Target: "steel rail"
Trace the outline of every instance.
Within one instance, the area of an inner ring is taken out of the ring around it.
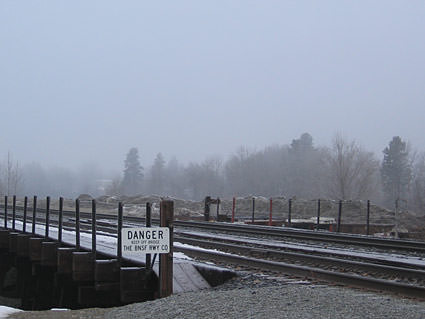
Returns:
[[[291,252],[295,252],[303,254],[313,255],[325,257],[330,256],[338,257],[342,259],[357,260],[378,264],[384,264],[388,266],[425,270],[425,265],[420,265],[413,263],[408,263],[400,261],[383,259],[375,257],[354,255],[345,253],[335,250],[328,250],[325,248],[319,248],[319,250],[310,247],[300,246],[296,246],[293,244],[288,245],[284,242],[279,242],[274,244],[270,244],[263,242],[254,242],[250,241],[245,238],[239,238],[219,237],[209,234],[190,233],[184,232],[178,232],[175,238],[182,238],[189,243],[190,239],[189,238],[197,239],[211,243],[211,240],[215,245],[216,241],[236,244],[236,246],[241,246],[251,247],[246,245],[250,244],[257,248],[263,248],[267,250],[273,250]]]
[[[278,237],[289,237],[309,240],[331,242],[346,244],[369,246],[391,249],[413,250],[420,252],[425,252],[425,242],[406,240],[392,239],[372,237],[361,235],[356,235],[336,233],[318,231],[304,230],[300,230],[288,228],[271,226],[249,225],[243,225],[223,223],[215,222],[217,223],[188,221],[175,221],[174,224],[176,226],[196,228],[237,233],[250,234]]]
[[[359,269],[363,271],[372,272],[377,272],[392,275],[418,278],[425,281],[425,270],[396,266],[359,261],[345,260],[340,258],[319,256],[313,255],[306,253],[300,253],[286,252],[274,249],[257,248],[240,244],[231,244],[219,242],[211,242],[210,240],[206,240],[187,238],[177,235],[174,236],[175,241],[186,244],[207,247],[212,247],[213,249],[228,250],[234,253],[240,253],[245,255],[258,254],[262,255],[265,258],[277,258],[287,260],[301,261],[307,263],[319,263],[328,266],[346,267]]]

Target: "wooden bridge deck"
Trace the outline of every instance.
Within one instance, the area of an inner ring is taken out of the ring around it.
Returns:
[[[195,291],[211,287],[198,271],[191,261],[180,253],[175,253],[173,257],[173,293],[178,293],[191,291]],[[116,256],[117,250],[117,242],[116,238],[104,235],[98,233],[96,237],[96,249],[98,253],[110,256]],[[80,245],[82,250],[90,251],[92,246],[91,238],[91,234],[80,232]],[[75,232],[71,231],[63,230],[62,237],[63,244],[70,246],[75,246]],[[123,257],[136,263],[134,264],[145,264],[145,255],[135,256],[134,254],[128,255],[124,251]],[[49,226],[49,238],[56,241],[58,237],[58,231],[56,227]],[[36,236],[44,237],[45,233],[45,226],[36,224]],[[159,277],[159,257],[157,256],[153,269]],[[20,233],[23,229],[21,221],[16,221],[15,230]],[[32,226],[31,223],[27,223],[26,230],[30,230]],[[10,231],[12,227],[11,221],[8,221],[8,227]],[[0,217],[0,225],[4,225],[4,220]]]

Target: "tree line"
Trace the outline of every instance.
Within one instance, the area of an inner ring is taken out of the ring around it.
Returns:
[[[183,166],[174,158],[167,163],[161,153],[157,155],[151,167],[145,170],[140,164],[137,148],[131,148],[126,157],[123,177],[113,182],[105,191],[109,194],[123,195],[152,194],[174,196],[180,198],[199,200],[208,195],[220,197],[243,196],[253,195],[297,197],[306,199],[325,198],[348,200],[368,199],[393,209],[396,199],[408,204],[410,209],[420,211],[424,210],[425,180],[425,156],[411,151],[409,145],[398,136],[394,137],[383,151],[383,156],[381,160],[372,152],[365,150],[361,145],[338,134],[334,136],[330,147],[324,146],[315,147],[313,137],[308,133],[304,133],[290,144],[270,146],[258,151],[252,151],[244,147],[239,148],[230,158],[224,161],[218,157],[211,157],[200,163],[193,162]]]
[[[46,169],[36,163],[20,166],[18,161],[14,161],[10,153],[4,162],[0,164],[0,194],[30,194],[75,197],[82,193],[87,193],[93,196],[106,195],[123,195],[154,194],[162,196],[170,196],[184,199],[201,200],[207,195],[218,197],[247,196],[251,195],[297,197],[305,199],[325,198],[349,200],[368,199],[392,209],[396,200],[407,203],[409,209],[421,212],[425,209],[425,154],[412,151],[408,143],[398,136],[393,137],[383,151],[381,160],[375,153],[366,150],[355,141],[338,134],[334,136],[330,146],[314,146],[313,137],[308,133],[304,133],[289,144],[268,146],[260,150],[251,150],[242,146],[229,158],[224,160],[217,156],[208,158],[199,163],[193,162],[182,164],[175,157],[167,161],[159,152],[152,164],[145,168],[141,166],[138,148],[131,148],[125,156],[123,173],[112,177],[104,172],[94,163],[84,165],[75,171],[58,167]]]

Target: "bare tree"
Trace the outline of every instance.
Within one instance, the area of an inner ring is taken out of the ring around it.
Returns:
[[[204,177],[206,181],[210,181],[208,183],[207,191],[209,195],[218,196],[222,196],[224,189],[224,180],[222,172],[223,168],[223,163],[221,158],[217,156],[211,156],[203,162],[201,166],[203,170]]]
[[[12,176],[12,185],[14,194],[19,194],[22,182],[23,182],[23,178],[18,161],[16,161]]]
[[[4,177],[4,182],[5,194],[9,195],[16,194],[20,191],[21,183],[22,185],[23,178],[22,174],[20,170],[19,162],[17,160],[14,164],[13,159],[13,158],[10,152],[8,152],[7,157],[5,162]]]
[[[190,163],[185,170],[186,180],[186,189],[190,198],[198,200],[202,198],[207,195],[217,196],[221,196],[223,193],[224,182],[222,172],[222,164],[221,159],[214,157],[210,157],[201,164],[195,163]]]
[[[423,213],[425,210],[425,199],[424,201],[425,195],[425,153],[421,153],[423,154],[418,155],[412,166],[413,167],[412,174],[412,181],[410,191],[409,205],[414,211]]]
[[[371,197],[377,188],[378,182],[379,163],[373,153],[366,151],[354,141],[348,141],[340,134],[336,134],[333,140],[332,149],[329,149],[325,158],[325,164],[327,168],[327,184],[327,192],[329,196],[341,199],[366,199]]]

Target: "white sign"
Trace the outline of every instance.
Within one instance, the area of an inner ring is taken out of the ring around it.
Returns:
[[[161,254],[170,252],[170,244],[169,227],[143,227],[139,228],[122,228],[122,253],[148,254],[152,254],[157,253]]]

